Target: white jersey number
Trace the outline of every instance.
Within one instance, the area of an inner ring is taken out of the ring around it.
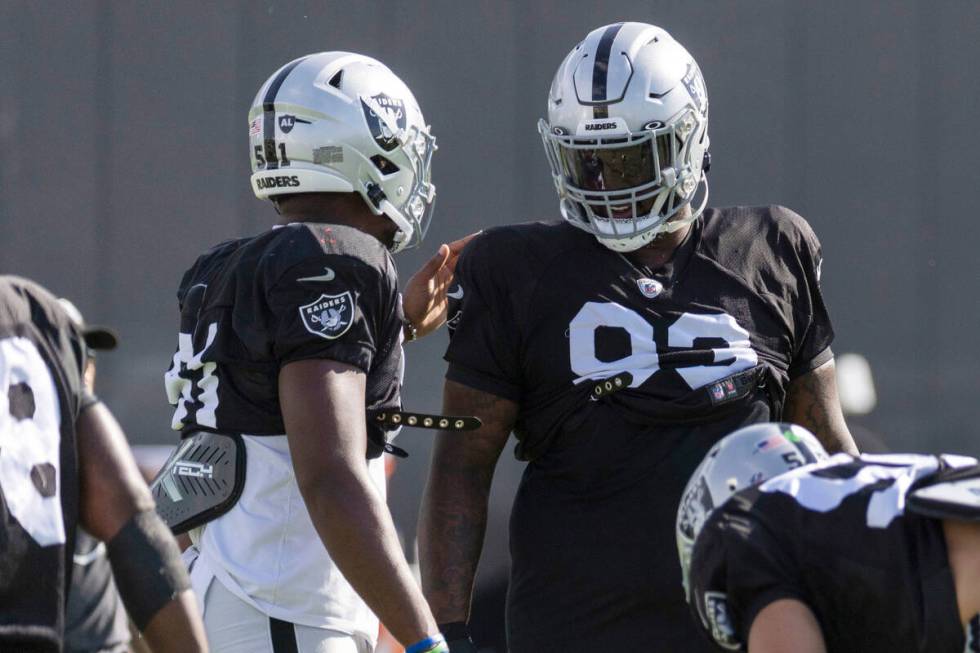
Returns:
[[[188,415],[188,407],[198,402],[202,403],[194,417],[195,423],[205,427],[217,428],[216,419],[216,411],[218,404],[218,386],[219,380],[215,373],[217,368],[217,363],[202,361],[203,357],[215,340],[217,333],[217,323],[210,323],[208,327],[206,341],[200,351],[194,351],[192,333],[178,333],[178,349],[174,355],[170,369],[165,373],[165,385],[169,402],[176,407],[172,422],[172,429],[179,430],[185,426],[185,419]],[[191,287],[185,300],[188,307],[197,310],[194,305],[200,306],[206,287],[203,283]]]
[[[934,473],[939,469],[939,460],[932,456],[909,454],[861,455],[860,460],[866,464],[860,467],[853,476],[842,478],[813,474],[818,470],[852,462],[851,457],[845,454],[838,454],[824,462],[788,472],[763,483],[759,489],[764,492],[781,493],[791,496],[802,506],[812,511],[824,513],[835,509],[846,499],[872,485],[881,486],[872,495],[868,504],[866,519],[867,526],[871,528],[887,528],[894,518],[903,514],[906,496],[910,487],[921,478]]]
[[[572,371],[580,376],[574,382],[603,379],[628,371],[634,377],[630,387],[638,387],[663,367],[654,338],[654,327],[635,311],[614,302],[587,302],[571,321],[569,329],[570,357]],[[703,349],[703,363],[687,365],[671,365],[691,389],[695,389],[758,364],[758,355],[751,347],[749,333],[729,314],[705,314],[685,313],[667,329],[667,346],[681,350]],[[611,361],[600,361],[596,355],[596,330],[600,327],[616,327],[624,329],[629,335],[632,352],[626,357]],[[724,342],[724,346],[701,348],[696,346],[699,339]]]
[[[61,415],[56,386],[48,368],[33,342],[21,337],[0,339],[0,464],[0,488],[10,513],[40,546],[62,544],[66,540],[60,493],[60,465]]]

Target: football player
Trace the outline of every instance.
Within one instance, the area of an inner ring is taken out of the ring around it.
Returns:
[[[66,653],[122,653],[129,650],[130,634],[126,614],[112,579],[112,574],[104,543],[98,541],[82,528],[77,528],[70,589],[66,606],[64,648]],[[82,333],[86,349],[86,365],[83,376],[86,391],[95,395],[96,359],[97,352],[113,350],[118,346],[118,337],[113,331],[105,327],[87,324],[77,307],[67,299],[60,297],[59,302]]]
[[[980,650],[980,504],[976,493],[980,485],[980,466],[975,459],[962,456],[888,455],[828,456],[814,436],[796,425],[770,423],[743,427],[715,445],[692,476],[683,495],[677,517],[677,542],[685,587],[694,621],[718,650],[758,653],[959,653]]]
[[[228,502],[205,512],[203,529],[191,531],[197,553],[190,576],[204,607],[205,628],[213,651],[351,653],[373,651],[380,619],[411,653],[446,650],[436,624],[404,557],[385,501],[383,452],[400,452],[388,440],[384,419],[401,420],[402,342],[426,335],[445,322],[447,287],[464,240],[442,247],[408,283],[402,302],[391,254],[419,244],[430,221],[435,192],[429,173],[435,143],[411,90],[380,61],[354,53],[324,52],[301,57],[281,67],[260,88],[248,117],[253,190],[259,198],[271,200],[280,216],[276,226],[258,235],[225,242],[204,253],[184,275],[178,291],[181,319],[178,347],[165,380],[169,399],[176,408],[172,425],[188,442],[214,440],[213,433],[232,439],[245,467]],[[159,477],[175,479],[174,496],[200,482],[218,489],[215,460],[178,461]]]
[[[83,334],[58,300],[38,285],[21,278],[0,275],[0,543],[0,650],[23,652],[61,652],[68,586],[78,524],[104,543],[125,607],[155,651],[206,651],[203,627],[174,540],[153,509],[153,500],[134,463],[123,434],[109,411],[84,386],[86,345]]]
[[[698,641],[676,578],[671,541],[678,498],[691,472],[716,440],[742,425],[784,417],[810,427],[831,450],[855,451],[837,400],[831,344],[833,332],[819,283],[822,250],[805,219],[781,206],[706,208],[709,103],[702,74],[692,56],[662,28],[640,23],[620,23],[593,30],[562,61],[548,95],[548,118],[538,124],[565,220],[492,228],[474,240],[460,257],[449,313],[452,330],[444,395],[444,412],[479,415],[484,425],[474,436],[438,436],[419,528],[423,586],[443,629],[465,643],[470,598],[486,520],[487,500],[495,463],[511,431],[517,435],[516,457],[528,462],[511,514],[511,573],[507,611],[508,644],[512,653],[574,652],[621,648],[669,652],[697,650]]]

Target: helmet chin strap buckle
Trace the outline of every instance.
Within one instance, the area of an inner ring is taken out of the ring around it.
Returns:
[[[676,169],[673,167],[666,167],[661,170],[661,177],[663,181],[663,185],[668,188],[672,188],[676,186],[678,179],[678,175]]]
[[[380,210],[382,202],[383,202],[387,199],[386,195],[380,186],[375,183],[368,183],[366,186],[366,194],[376,209]]]

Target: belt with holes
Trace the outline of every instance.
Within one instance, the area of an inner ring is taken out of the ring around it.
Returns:
[[[626,388],[632,383],[633,379],[632,375],[628,372],[624,372],[602,380],[593,386],[591,395],[591,399],[595,400]]]
[[[482,424],[480,418],[469,416],[448,416],[433,414],[425,414],[403,411],[368,411],[368,418],[388,429],[403,426],[418,428],[437,429],[451,431],[469,431],[478,429]]]

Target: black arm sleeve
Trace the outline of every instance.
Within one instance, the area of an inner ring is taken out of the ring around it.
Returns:
[[[183,591],[190,587],[189,579],[172,535],[155,511],[147,510],[135,514],[107,544],[107,550],[114,578],[125,607],[139,630],[144,630],[156,613]]]

